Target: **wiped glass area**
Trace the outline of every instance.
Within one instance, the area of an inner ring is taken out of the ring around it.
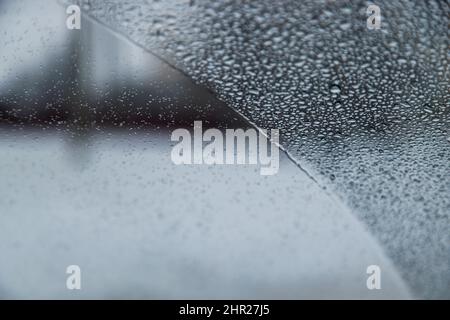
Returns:
[[[450,297],[450,277],[450,120],[448,62],[448,4],[444,1],[379,1],[382,19],[380,31],[367,29],[367,3],[363,1],[230,1],[173,0],[163,1],[110,1],[77,1],[87,13],[138,43],[185,72],[197,82],[213,90],[218,97],[260,128],[280,128],[282,144],[299,165],[324,187],[337,193],[367,225],[385,249],[416,294],[427,297]]]

